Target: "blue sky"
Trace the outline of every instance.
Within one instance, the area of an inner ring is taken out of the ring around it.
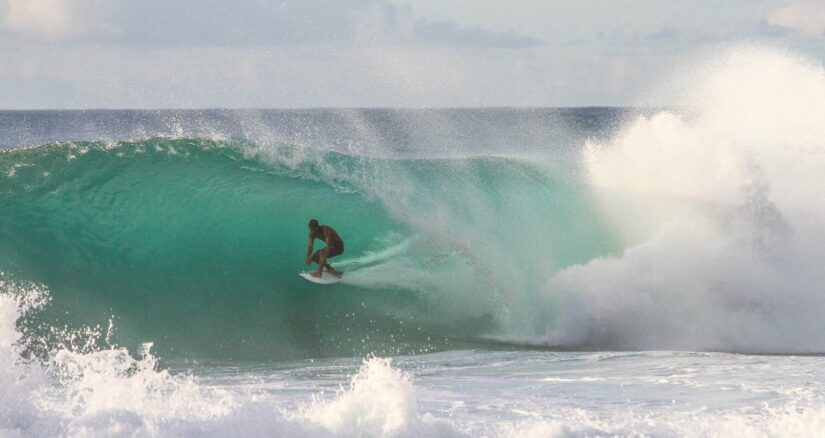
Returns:
[[[684,2],[657,0],[517,0],[508,2],[487,0],[294,0],[276,1],[254,0],[0,0],[0,109],[31,108],[380,107],[634,105],[650,86],[732,44],[762,44],[794,51],[820,63],[825,57],[825,0],[703,0]]]

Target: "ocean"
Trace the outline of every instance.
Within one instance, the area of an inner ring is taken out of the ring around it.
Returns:
[[[821,68],[790,55],[755,49],[698,72],[668,97],[672,106],[613,108],[289,109],[0,111],[0,436],[820,436],[825,433],[825,202],[825,75]],[[330,261],[345,277],[335,285],[316,285],[301,278],[311,218],[334,227],[346,242],[346,252]]]

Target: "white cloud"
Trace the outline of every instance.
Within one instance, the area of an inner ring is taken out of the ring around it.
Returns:
[[[2,5],[4,12],[2,22],[4,30],[14,34],[22,35],[52,41],[63,40],[74,37],[83,30],[81,24],[77,22],[70,6],[66,0],[4,0]]]
[[[3,24],[6,29],[14,33],[29,35],[49,40],[59,40],[70,36],[76,27],[72,25],[72,20],[67,9],[66,4],[63,0],[6,0]]]
[[[779,26],[795,30],[804,35],[818,37],[825,37],[825,3],[821,0],[800,0],[792,3],[787,6],[772,13],[768,18],[767,22],[772,25]]]

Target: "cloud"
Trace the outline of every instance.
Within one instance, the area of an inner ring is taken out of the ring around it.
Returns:
[[[45,42],[121,44],[169,47],[197,46],[252,47],[319,43],[333,41],[347,41],[355,38],[359,17],[365,9],[374,8],[381,0],[289,0],[278,2],[265,2],[257,0],[237,0],[230,3],[218,0],[180,1],[152,0],[0,0],[0,32],[24,42]]]
[[[86,24],[79,14],[80,10],[73,8],[66,0],[3,0],[0,4],[2,15],[2,28],[9,33],[16,34],[49,41],[57,41],[73,38],[85,31]]]
[[[784,37],[794,32],[793,30],[786,27],[771,24],[766,20],[761,20],[757,25],[754,31],[756,35],[764,37]]]
[[[644,36],[644,38],[650,41],[670,41],[678,39],[682,37],[682,33],[673,27],[666,26],[654,31],[649,33]]]
[[[811,37],[821,37],[825,36],[825,3],[820,0],[798,0],[785,7],[771,13],[767,19],[768,25],[778,26],[794,30],[803,35]]]
[[[615,44],[636,46],[642,44],[663,42],[664,43],[670,43],[682,39],[687,39],[685,33],[671,26],[663,26],[644,29],[628,27],[620,28],[610,33],[600,32],[597,35],[597,39],[609,41]]]
[[[487,48],[504,48],[515,49],[532,47],[544,44],[542,40],[537,38],[519,35],[512,32],[499,32],[486,30],[478,27],[471,27],[463,28],[450,21],[431,21],[424,19],[420,19],[415,22],[414,33],[416,42],[441,46]]]
[[[115,0],[120,2],[115,20],[123,31],[119,38],[120,42],[158,46],[264,47],[269,46],[302,45],[339,41],[344,42],[352,40],[356,34],[358,17],[362,9],[369,8],[372,0],[343,0],[337,1],[313,0],[270,2],[255,0],[238,0],[231,2],[219,0],[206,0],[185,2],[154,0],[134,3],[128,0]]]

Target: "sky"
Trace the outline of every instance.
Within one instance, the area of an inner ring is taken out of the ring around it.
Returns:
[[[789,50],[821,63],[825,58],[825,0],[431,0],[0,0],[0,109],[137,108],[217,108],[412,107],[536,106],[555,107],[634,105],[649,86],[725,47],[738,44],[759,44]]]

